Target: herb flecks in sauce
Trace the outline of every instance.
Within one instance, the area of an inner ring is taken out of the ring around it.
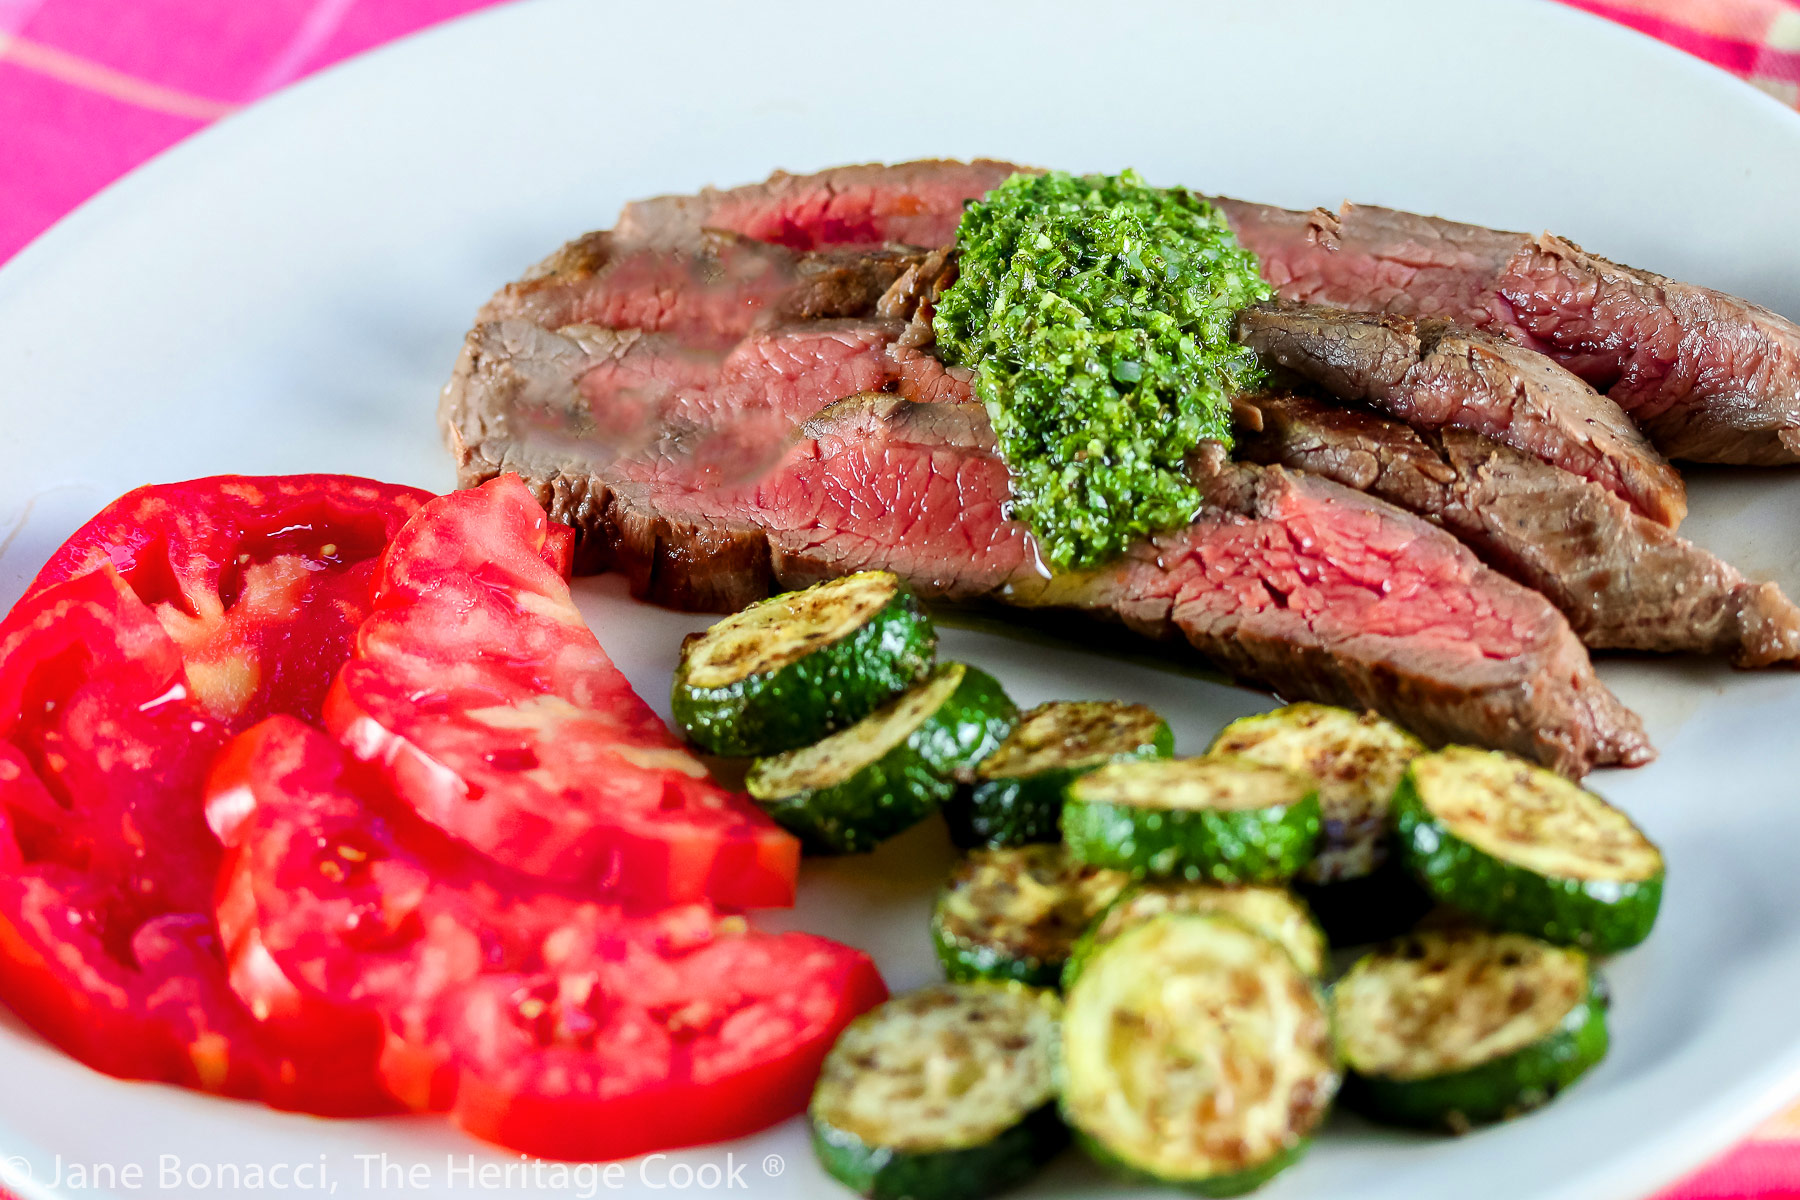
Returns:
[[[1235,311],[1270,295],[1253,256],[1239,245],[1221,215],[1185,189],[1150,188],[1134,171],[1117,176],[1017,175],[967,210],[959,226],[960,276],[937,305],[933,328],[946,361],[974,369],[976,393],[988,410],[1013,479],[1014,515],[1033,529],[1045,560],[1061,569],[1101,564],[1151,532],[1187,524],[1202,501],[1186,474],[1183,459],[1205,438],[1229,444],[1230,395],[1257,380],[1255,358],[1230,338]]]

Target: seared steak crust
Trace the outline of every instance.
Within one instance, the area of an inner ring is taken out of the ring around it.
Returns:
[[[762,182],[729,189],[706,188],[696,195],[665,196],[627,204],[616,225],[617,236],[634,244],[665,247],[687,245],[704,229],[722,230],[797,250],[893,242],[933,248],[951,243],[966,200],[982,196],[1025,167],[994,160],[922,160],[894,165],[873,164],[839,167],[805,176],[779,172]]]
[[[1800,462],[1800,326],[1778,314],[1735,297],[1601,259],[1558,237],[1505,232],[1367,205],[1297,212],[1220,197],[1215,200],[1244,244],[1259,256],[1265,276],[1284,299],[1417,317],[1439,317],[1493,332],[1551,356],[1617,402],[1667,457],[1705,462],[1766,465]]]
[[[1155,539],[1109,570],[1047,577],[1024,528],[1005,518],[1009,481],[979,404],[917,402],[883,391],[837,402],[796,430],[779,465],[752,481],[715,491],[648,481],[630,464],[602,470],[580,449],[510,437],[479,441],[495,383],[522,397],[523,369],[486,362],[477,353],[466,355],[447,415],[465,486],[510,470],[525,476],[552,514],[579,529],[588,567],[623,570],[640,596],[686,607],[728,610],[773,591],[876,566],[894,570],[929,598],[1075,609],[1115,618],[1152,637],[1180,636],[1221,666],[1289,695],[1375,708],[1435,741],[1476,741],[1513,750],[1576,776],[1597,765],[1642,763],[1652,755],[1638,722],[1599,682],[1568,625],[1543,598],[1484,567],[1449,534],[1382,502],[1325,480],[1203,456],[1196,462],[1210,503],[1192,527]]]
[[[1596,485],[1479,434],[1454,428],[1427,435],[1373,413],[1338,408],[1301,394],[1270,392],[1238,400],[1239,453],[1253,461],[1303,470],[1366,492],[1426,517],[1453,533],[1491,565],[1551,599],[1588,647],[1727,656],[1744,668],[1800,662],[1800,611],[1773,583],[1754,583],[1708,552],[1640,515]]]
[[[1501,745],[1577,775],[1597,765],[1642,763],[1652,755],[1638,722],[1599,682],[1567,623],[1543,598],[1491,571],[1444,531],[1380,501],[1324,480],[1201,454],[1195,462],[1209,501],[1190,527],[1152,540],[1104,571],[1053,576],[1040,565],[1026,529],[1007,519],[1010,480],[980,406],[968,403],[968,379],[923,350],[929,326],[918,318],[954,267],[943,255],[890,254],[884,299],[848,259],[830,260],[859,283],[832,292],[845,300],[796,309],[807,282],[806,257],[949,236],[964,200],[1005,175],[997,165],[917,164],[895,169],[896,191],[882,192],[884,173],[865,168],[632,207],[612,234],[581,239],[492,304],[468,339],[440,412],[464,486],[510,470],[523,475],[554,514],[580,530],[580,568],[623,570],[640,596],[681,607],[728,611],[778,588],[870,567],[894,569],[927,596],[1090,611],[1155,636],[1184,638],[1223,666],[1294,696],[1376,707],[1431,738]],[[780,268],[694,268],[710,252]],[[651,282],[620,286],[624,262]],[[626,329],[612,313],[649,311]]]
[[[1369,403],[1421,430],[1459,428],[1482,434],[1600,484],[1655,521],[1674,529],[1686,513],[1685,489],[1680,477],[1616,404],[1546,357],[1488,334],[1438,318],[1350,312],[1317,305],[1290,306],[1278,302],[1248,308],[1237,316],[1236,337],[1264,358],[1345,399]]]

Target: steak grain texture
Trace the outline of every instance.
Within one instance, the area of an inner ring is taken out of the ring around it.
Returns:
[[[1149,637],[1181,637],[1222,667],[1288,695],[1376,709],[1433,741],[1473,741],[1512,750],[1576,776],[1597,765],[1642,763],[1652,755],[1638,722],[1599,682],[1568,623],[1543,598],[1482,565],[1450,535],[1412,515],[1324,479],[1208,458],[1200,470],[1211,505],[1191,527],[1152,541],[1103,572],[1045,578],[1025,528],[1005,518],[1009,479],[979,405],[918,402],[884,392],[842,400],[800,428],[779,465],[751,483],[720,491],[674,490],[596,471],[581,455],[457,442],[464,485],[510,470],[522,474],[554,516],[578,527],[599,564],[625,571],[639,593],[667,602],[728,609],[769,593],[864,569],[889,568],[928,598],[1078,610],[1118,619]]]
[[[1653,755],[1636,718],[1600,684],[1569,625],[1544,599],[1488,568],[1445,532],[1393,506],[1325,480],[1204,455],[1195,460],[1210,502],[1190,527],[1155,539],[1104,571],[1051,577],[1024,528],[1006,517],[1011,483],[982,408],[969,402],[968,377],[933,358],[920,314],[955,267],[946,256],[912,252],[948,242],[964,202],[1011,173],[1000,164],[935,164],[861,168],[631,206],[613,232],[580,240],[492,302],[468,337],[439,413],[463,486],[517,471],[554,515],[579,529],[578,569],[623,571],[638,596],[676,607],[727,612],[779,589],[869,568],[893,569],[926,597],[1085,611],[1156,637],[1183,639],[1226,668],[1291,696],[1377,708],[1431,739],[1503,746],[1576,776],[1597,765],[1643,763]],[[693,269],[694,256],[729,251],[780,271]],[[798,305],[825,269],[851,279],[832,304]],[[611,313],[729,311],[735,318],[661,319],[624,328]],[[607,263],[630,261],[653,283],[616,288]],[[884,256],[878,268],[857,266],[848,250]]]
[[[1511,233],[1367,205],[1297,212],[1220,197],[1214,200],[1284,300],[1419,317],[1437,317],[1484,329],[1551,356],[1619,404],[1667,457],[1714,463],[1772,465],[1800,462],[1800,326],[1775,312],[1729,295],[1598,258],[1556,235]]]
[[[1674,529],[1687,512],[1683,481],[1616,404],[1546,357],[1494,336],[1438,318],[1350,312],[1323,306],[1270,303],[1245,309],[1237,318],[1236,337],[1268,362],[1299,375],[1337,397],[1373,405],[1421,430],[1459,428],[1479,433],[1597,483],[1628,501],[1641,514]]]
[[[1800,662],[1800,612],[1775,584],[1751,582],[1714,555],[1647,519],[1595,484],[1474,432],[1453,428],[1426,435],[1375,413],[1345,409],[1302,395],[1272,391],[1237,401],[1238,453],[1254,461],[1302,470],[1360,490],[1430,519],[1456,535],[1490,565],[1551,599],[1588,647],[1723,656],[1746,668]]]

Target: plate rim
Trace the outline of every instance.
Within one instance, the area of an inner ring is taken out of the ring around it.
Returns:
[[[56,270],[58,258],[101,230],[109,221],[152,196],[180,186],[189,160],[203,161],[236,138],[252,137],[261,124],[311,104],[315,92],[342,87],[341,78],[374,75],[390,57],[424,53],[421,46],[466,35],[468,27],[513,20],[521,10],[573,6],[574,0],[513,0],[452,18],[339,61],[192,134],[116,179],[61,217],[0,266],[0,302],[30,287],[33,279]],[[1800,1093],[1800,1040],[1799,1036],[1761,1070],[1718,1092],[1710,1104],[1683,1122],[1685,1132],[1662,1143],[1640,1143],[1613,1162],[1627,1177],[1608,1193],[1623,1197],[1670,1183],[1711,1160]],[[1514,8],[1537,10],[1537,19],[1583,29],[1582,36],[1608,39],[1654,61],[1656,69],[1682,75],[1686,86],[1701,88],[1768,121],[1800,144],[1800,113],[1742,79],[1640,31],[1554,0],[1487,0]],[[0,1156],[39,1151],[0,1124]],[[59,1195],[28,1180],[13,1188],[26,1200],[58,1200]],[[1056,0],[1044,8],[1079,13],[1088,7],[1072,0]],[[1390,8],[1421,4],[1425,0],[1382,0]]]

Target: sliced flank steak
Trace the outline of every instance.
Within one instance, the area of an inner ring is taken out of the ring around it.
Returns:
[[[1479,433],[1597,483],[1626,500],[1636,511],[1670,528],[1678,526],[1687,509],[1683,480],[1616,404],[1547,357],[1482,332],[1439,318],[1353,312],[1316,305],[1289,305],[1277,302],[1247,308],[1237,316],[1236,337],[1269,363],[1291,371],[1337,397],[1373,405],[1421,430],[1457,428]]]
[[[691,257],[712,225],[777,242],[799,255],[949,240],[964,201],[1002,179],[1011,167],[935,163],[839,172],[633,206],[595,253],[570,248],[537,274],[563,295],[538,305],[503,294],[468,338],[440,414],[464,486],[516,470],[557,517],[580,531],[579,568],[624,571],[638,596],[689,609],[730,610],[779,588],[873,566],[894,569],[927,596],[1090,611],[1156,636],[1181,636],[1222,666],[1289,695],[1378,708],[1430,738],[1504,746],[1577,775],[1597,765],[1644,763],[1653,755],[1636,718],[1601,685],[1568,623],[1541,597],[1484,566],[1451,536],[1413,515],[1325,480],[1197,455],[1211,502],[1194,522],[1098,572],[1053,576],[1039,562],[1026,529],[1006,518],[1011,484],[981,407],[968,402],[968,377],[931,356],[923,313],[954,267],[942,254],[910,262],[866,311],[831,310],[831,319],[791,319],[795,290],[760,292],[757,313],[731,345],[675,327],[625,329],[553,317],[580,314],[611,256],[648,250]],[[697,283],[683,267],[657,301],[678,312]]]
[[[691,453],[710,436],[659,424],[622,454],[617,440],[591,444],[581,431],[595,397],[583,384],[596,362],[577,345],[556,347],[491,330],[473,340],[447,395],[444,417],[464,485],[516,470],[557,517],[578,527],[587,567],[623,570],[641,596],[688,607],[730,609],[774,590],[871,567],[893,569],[928,597],[1086,610],[1154,636],[1180,635],[1223,667],[1289,695],[1375,708],[1437,741],[1471,741],[1510,749],[1577,775],[1597,765],[1642,763],[1652,755],[1638,722],[1598,681],[1569,625],[1543,598],[1487,568],[1450,535],[1392,506],[1322,479],[1200,456],[1211,503],[1191,527],[1155,539],[1112,568],[1087,574],[1047,576],[1023,527],[1005,518],[1010,483],[980,405],[915,402],[885,390],[841,401],[803,425],[794,387],[764,410],[767,420],[737,424],[744,460],[774,465],[727,480]],[[839,326],[833,340],[862,346],[849,360],[859,372],[887,363],[886,387],[899,389],[906,356],[897,322]],[[822,398],[845,385],[845,360],[833,357],[803,384]],[[532,354],[529,364],[504,358],[509,346]],[[818,352],[808,333],[781,333]],[[697,404],[683,412],[723,411]]]
[[[1800,326],[1776,313],[1732,296],[1598,258],[1559,237],[1506,232],[1377,207],[1352,205],[1301,212],[1218,197],[1215,201],[1284,300],[1421,317],[1438,317],[1484,329],[1551,356],[1619,404],[1669,458],[1732,464],[1773,465],[1800,462]]]
[[[694,195],[664,196],[626,204],[616,225],[615,236],[632,243],[667,247],[689,244],[704,229],[722,230],[797,250],[814,250],[832,246],[894,243],[934,248],[952,243],[966,201],[984,196],[1015,172],[1030,169],[999,161],[922,160],[894,165],[872,164],[838,167],[802,176],[779,171],[763,182],[727,189],[706,188]]]
[[[1490,565],[1550,598],[1589,647],[1726,656],[1743,668],[1800,662],[1800,611],[1773,583],[1754,583],[1710,553],[1640,515],[1594,483],[1468,430],[1452,428],[1424,436],[1396,420],[1290,393],[1269,392],[1237,401],[1238,454],[1253,461],[1303,470],[1365,492],[1428,518],[1453,533]]]
[[[521,316],[553,329],[577,323],[671,334],[696,345],[729,346],[753,329],[782,321],[852,315],[868,312],[892,284],[927,257],[924,250],[885,244],[800,252],[726,233],[707,232],[691,247],[678,250],[623,244],[603,231],[572,241],[518,282],[507,286],[482,311],[484,322]]]

